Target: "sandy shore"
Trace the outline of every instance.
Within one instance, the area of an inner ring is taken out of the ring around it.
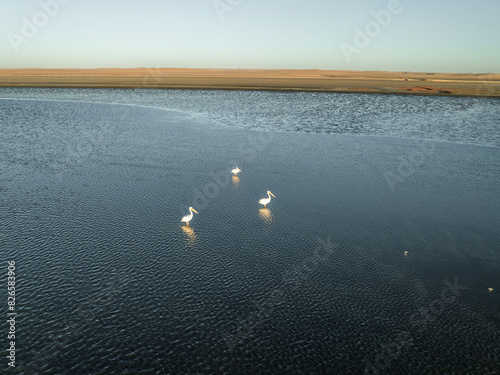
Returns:
[[[106,88],[152,88],[197,89],[275,90],[294,91],[349,92],[432,95],[472,96],[500,97],[500,74],[473,74],[355,71],[297,70],[207,69],[149,68],[136,68],[134,69],[0,69],[0,87],[83,87]]]

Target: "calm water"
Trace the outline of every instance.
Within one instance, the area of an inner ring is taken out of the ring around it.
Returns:
[[[372,373],[371,365],[388,374],[458,373],[495,374],[500,370],[500,147],[500,101],[492,99],[336,94],[206,91],[144,90],[0,89],[0,253],[2,261],[17,261],[17,372],[49,374],[239,374],[262,373],[353,374]],[[187,229],[180,222],[190,205],[199,211]],[[276,195],[266,211],[257,204],[269,189]],[[228,172],[237,165],[242,169],[239,179],[231,179]],[[9,348],[2,334],[2,347]]]

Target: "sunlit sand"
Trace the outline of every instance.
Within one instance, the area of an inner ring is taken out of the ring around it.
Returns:
[[[305,91],[340,92],[391,93],[422,95],[432,95],[483,96],[500,97],[500,74],[419,73],[409,72],[359,71],[299,70],[212,69],[150,68],[122,69],[113,69],[0,69],[0,87],[88,87],[111,88],[161,88],[184,89],[219,89]]]

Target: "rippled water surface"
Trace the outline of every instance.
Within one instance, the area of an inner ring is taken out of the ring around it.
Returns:
[[[140,105],[182,111],[196,123],[218,127],[223,127],[294,132],[353,134],[433,139],[453,142],[500,146],[500,100],[493,98],[474,98],[389,95],[246,91],[176,90],[114,89],[59,89],[0,88],[0,98],[23,98],[123,103]]]
[[[500,355],[500,196],[499,101],[491,99],[334,94],[209,91],[28,89],[0,89],[0,109],[0,252],[2,260],[17,261],[17,373],[66,374],[251,374],[359,374],[375,372],[401,374],[447,373],[498,374]],[[191,205],[197,210],[189,228],[179,222]],[[265,210],[257,203],[269,189],[276,196]],[[243,170],[238,178],[231,178],[229,171],[237,165]]]

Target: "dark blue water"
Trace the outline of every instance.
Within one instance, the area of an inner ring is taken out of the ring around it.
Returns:
[[[15,260],[17,276],[16,373],[65,374],[305,373],[312,374],[402,373],[497,373],[500,361],[500,261],[500,149],[487,136],[498,124],[472,111],[482,108],[497,116],[498,102],[467,99],[401,97],[332,95],[341,102],[353,100],[369,109],[371,100],[415,108],[415,121],[407,112],[393,114],[399,121],[404,117],[411,127],[401,124],[400,135],[421,127],[426,108],[410,101],[428,100],[433,108],[446,108],[440,120],[429,118],[426,123],[457,119],[456,106],[472,106],[470,117],[485,126],[458,136],[452,129],[426,132],[426,136],[401,138],[360,132],[279,131],[274,124],[287,123],[289,107],[277,108],[273,117],[263,109],[258,131],[250,129],[259,105],[268,108],[268,96],[279,102],[289,93],[264,93],[252,102],[252,115],[240,117],[241,106],[225,103],[230,94],[225,92],[220,113],[191,97],[200,110],[176,112],[146,107],[144,92],[75,90],[74,101],[85,95],[91,102],[67,102],[72,90],[23,90],[8,93],[45,100],[0,100],[0,253],[2,261]],[[189,229],[179,221],[191,205],[197,210]],[[269,189],[276,195],[266,210],[257,203]],[[136,98],[125,105],[99,103],[126,96]],[[171,97],[189,92],[159,90],[150,95]],[[240,124],[213,123],[216,117],[240,118]],[[231,178],[229,171],[237,165],[243,170],[238,179]],[[308,98],[307,107],[314,103],[317,94],[299,94]],[[379,112],[379,118],[391,119],[389,113]],[[8,349],[5,333],[1,344]]]

